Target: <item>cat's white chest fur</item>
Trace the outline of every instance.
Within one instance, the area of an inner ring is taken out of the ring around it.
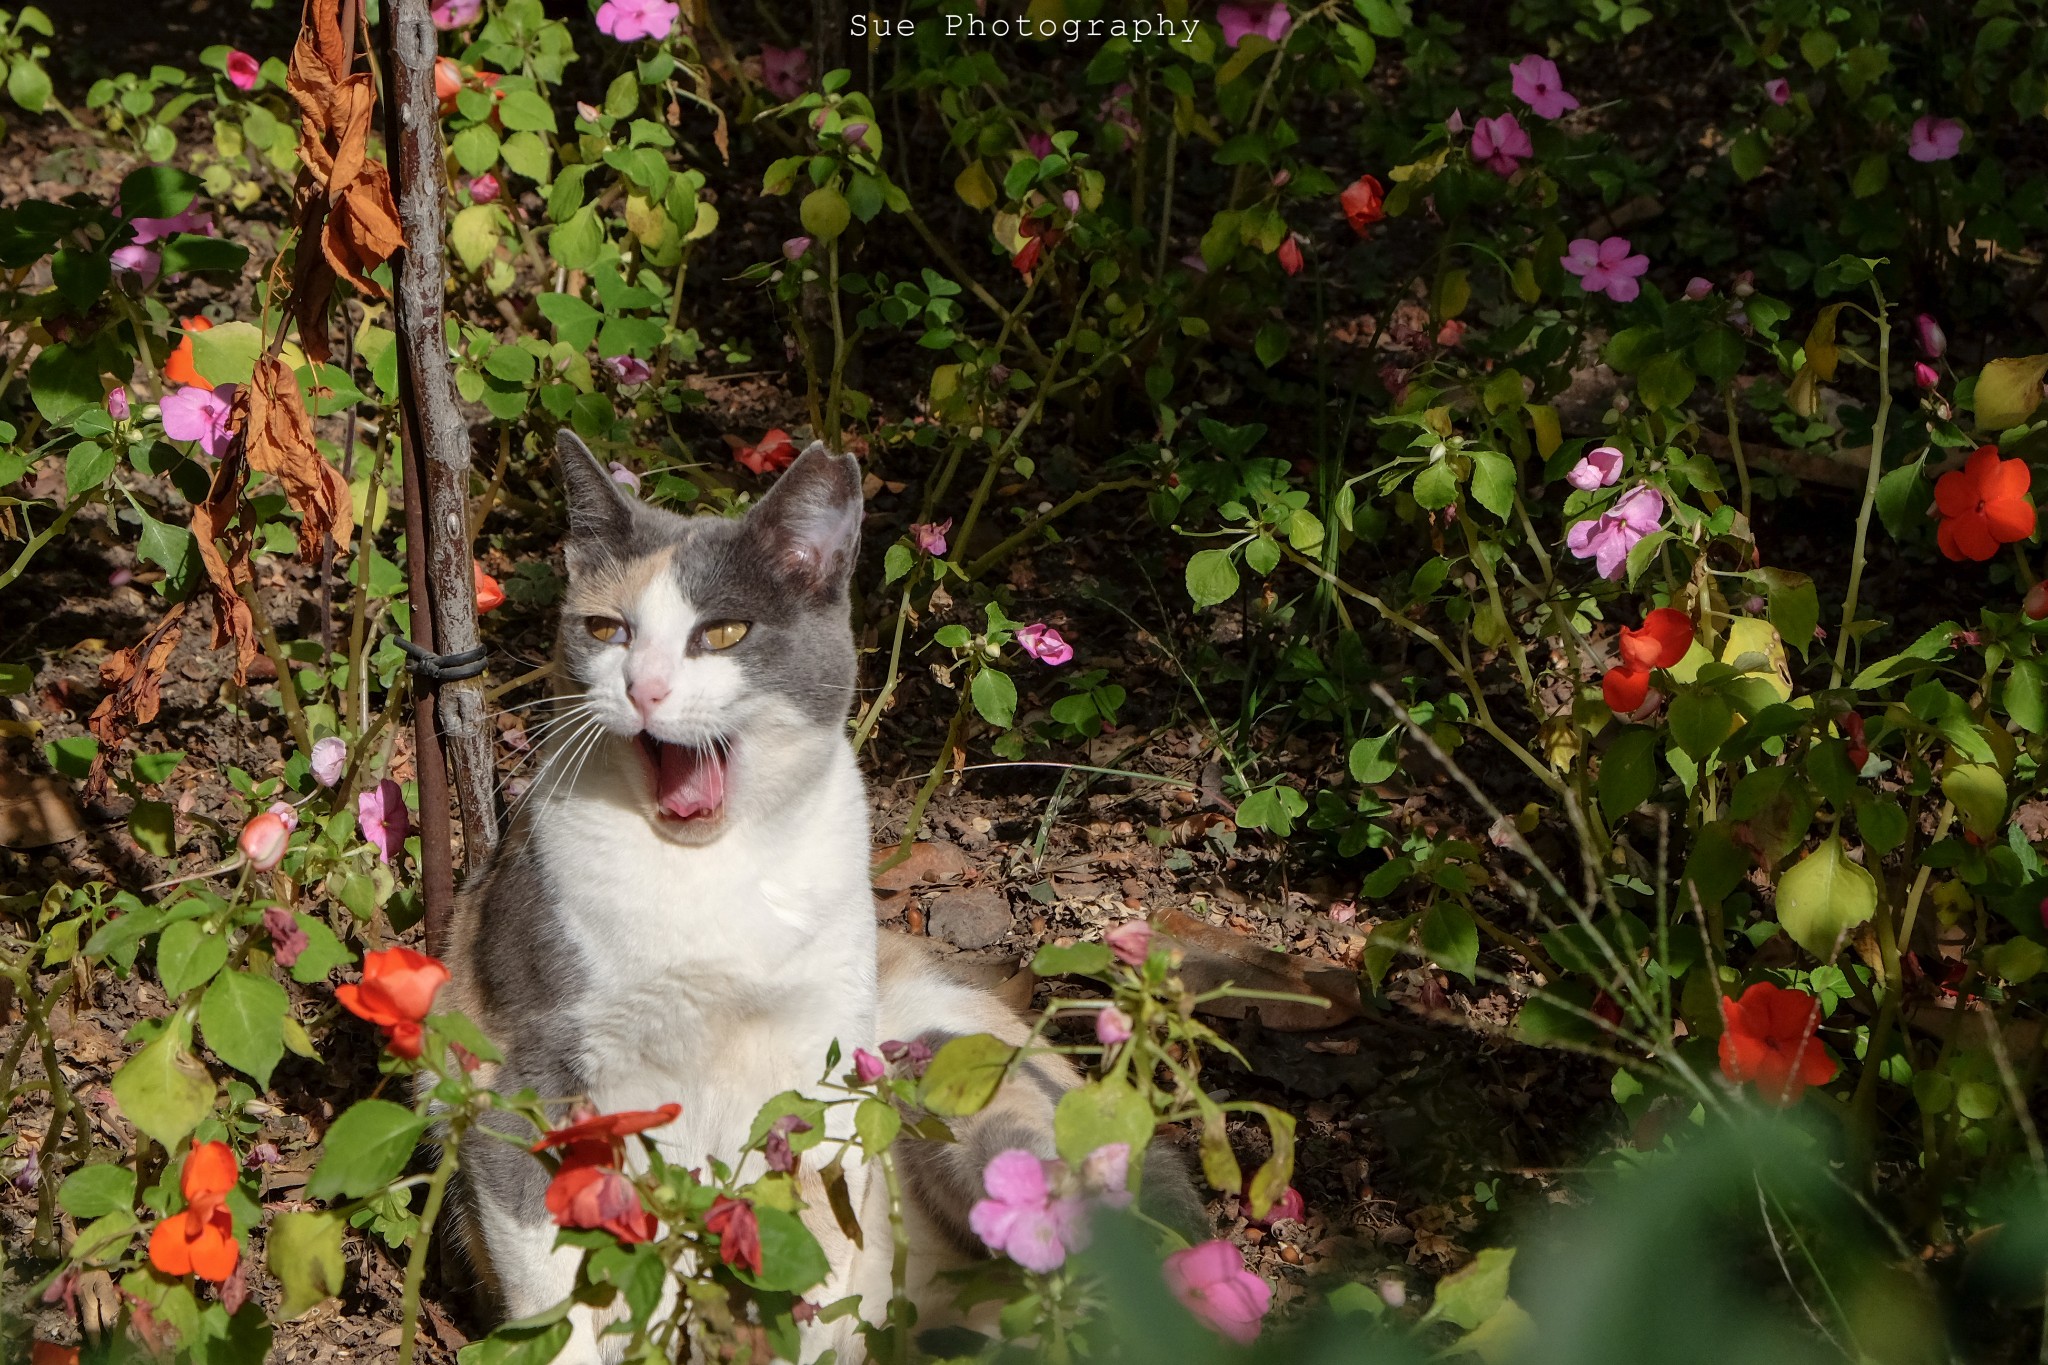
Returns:
[[[806,798],[769,820],[740,823],[711,845],[687,848],[662,837],[647,820],[632,774],[587,774],[559,802],[538,836],[569,942],[563,965],[591,978],[567,1022],[582,1049],[577,1068],[603,1113],[681,1103],[681,1118],[653,1135],[674,1160],[694,1165],[713,1155],[730,1162],[761,1104],[782,1090],[815,1088],[833,1040],[844,1055],[876,1043],[875,925],[867,874],[867,814],[857,771],[849,753]]]

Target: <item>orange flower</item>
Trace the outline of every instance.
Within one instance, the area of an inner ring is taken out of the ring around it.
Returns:
[[[441,961],[400,945],[386,950],[366,954],[361,984],[336,987],[336,997],[349,1011],[379,1027],[384,1032],[388,1049],[395,1055],[409,1060],[419,1058],[422,1041],[421,1024],[431,1009],[435,993],[450,977]]]
[[[1804,991],[1782,988],[1768,982],[1759,982],[1748,987],[1739,1000],[1722,999],[1720,1003],[1725,1027],[1718,1050],[1722,1073],[1733,1082],[1755,1081],[1760,1097],[1774,1104],[1787,1107],[1798,1100],[1806,1087],[1825,1084],[1836,1076],[1837,1064],[1816,1037],[1821,1015],[1819,1001]]]
[[[1349,224],[1361,238],[1368,236],[1369,227],[1385,219],[1383,186],[1375,177],[1367,173],[1340,194],[1340,205]]]
[[[1602,696],[1610,708],[1618,717],[1632,714],[1643,705],[1648,696],[1650,676],[1648,669],[1614,668],[1604,673],[1602,681]]]
[[[477,610],[480,614],[488,612],[503,604],[507,597],[498,581],[473,560],[473,576]]]
[[[564,1165],[550,1184],[545,1196],[545,1205],[558,1227],[606,1230],[626,1244],[650,1241],[658,1233],[658,1220],[645,1209],[633,1184],[616,1168],[596,1164]]]
[[[79,1365],[79,1348],[37,1339],[31,1348],[31,1365]]]
[[[1694,626],[1684,612],[1668,607],[1651,610],[1640,628],[1623,628],[1620,633],[1619,651],[1627,666],[1638,669],[1669,668],[1678,663],[1689,649],[1694,637]]]
[[[188,1206],[183,1211],[161,1220],[151,1235],[148,1258],[159,1271],[176,1277],[191,1274],[216,1283],[227,1280],[239,1261],[239,1248],[224,1197],[235,1187],[239,1171],[233,1149],[221,1142],[194,1143],[183,1164],[179,1186]]]
[[[213,324],[202,315],[183,319],[181,324],[185,335],[171,352],[164,368],[164,378],[172,384],[195,386],[210,389],[217,387],[195,369],[192,336],[212,329]]]
[[[2036,510],[2027,497],[2031,482],[2031,469],[2025,460],[2000,460],[1995,446],[1986,445],[1973,452],[1962,469],[1944,474],[1935,485],[1935,502],[1942,519],[1936,536],[1942,553],[1953,560],[1987,561],[1995,554],[2000,545],[2029,539],[2036,529]]]
[[[778,427],[767,431],[757,444],[750,446],[740,445],[735,454],[736,463],[758,475],[766,475],[780,471],[794,462],[798,450],[787,432]]]
[[[434,63],[435,90],[443,115],[454,111],[457,96],[464,85],[461,67],[454,59],[444,56],[437,56]]]

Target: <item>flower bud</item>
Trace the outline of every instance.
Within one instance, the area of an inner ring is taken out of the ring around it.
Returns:
[[[1713,291],[1713,286],[1710,281],[1702,277],[1692,277],[1684,288],[1684,298],[1693,301],[1699,301],[1710,295]]]
[[[1915,383],[1921,390],[1932,390],[1940,384],[1940,373],[1924,361],[1914,363],[1913,373]]]
[[[269,811],[248,822],[238,840],[238,847],[251,866],[258,871],[268,871],[274,869],[282,859],[288,847],[291,831],[280,817]]]
[[[288,802],[280,800],[271,804],[267,813],[276,816],[283,822],[288,833],[297,829],[299,821],[296,808]]]
[[[1129,1016],[1112,1004],[1098,1012],[1096,1019],[1096,1034],[1099,1042],[1108,1047],[1128,1041],[1132,1036],[1132,1022]]]
[[[1929,314],[1921,313],[1916,318],[1914,324],[1916,340],[1923,356],[1929,360],[1941,358],[1945,353],[1947,341],[1944,331],[1936,320]]]
[[[795,262],[810,251],[814,239],[807,235],[800,235],[786,240],[782,245],[782,253],[788,261]]]
[[[2031,620],[2039,621],[2048,618],[2048,579],[2035,584],[2026,595],[2023,608],[2025,615]]]
[[[576,105],[577,115],[582,121],[595,124],[599,120],[601,112],[596,106],[586,102],[578,101]]]
[[[486,172],[471,179],[468,186],[468,194],[474,204],[488,204],[497,200],[500,196],[502,189],[501,181],[492,173]]]
[[[332,788],[339,782],[344,773],[347,755],[347,747],[345,741],[334,735],[317,740],[312,748],[310,756],[310,770],[316,781],[323,787]]]
[[[863,1049],[855,1049],[853,1059],[857,1077],[862,1084],[871,1084],[883,1077],[887,1071],[887,1063],[881,1058]]]
[[[129,393],[125,387],[117,387],[106,396],[106,405],[109,415],[119,422],[129,421],[131,414],[131,406]]]
[[[846,143],[866,150],[866,138],[870,125],[864,121],[845,124],[841,131],[841,137]]]

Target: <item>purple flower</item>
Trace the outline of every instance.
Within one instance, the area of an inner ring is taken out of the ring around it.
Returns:
[[[106,395],[105,403],[110,416],[118,422],[127,422],[131,415],[131,403],[129,393],[125,387],[117,387]]]
[[[1293,19],[1284,0],[1274,0],[1270,3],[1259,3],[1255,0],[1227,0],[1218,6],[1216,18],[1221,27],[1226,45],[1235,49],[1245,36],[1258,35],[1278,45],[1292,28]]]
[[[244,92],[254,90],[260,81],[260,63],[252,54],[238,50],[231,50],[225,59],[225,75],[231,84]]]
[[[110,263],[116,275],[135,279],[137,292],[149,290],[160,274],[160,252],[139,244],[129,244],[115,249],[110,255]]]
[[[887,1063],[880,1057],[863,1049],[856,1049],[853,1055],[856,1076],[862,1084],[872,1084],[887,1074]]]
[[[640,476],[629,467],[620,462],[614,461],[609,464],[608,469],[613,482],[631,490],[636,494],[640,491],[642,484]]]
[[[1514,95],[1544,120],[1552,120],[1580,107],[1579,101],[1562,88],[1560,75],[1554,60],[1536,54],[1529,54],[1509,67]]]
[[[1932,390],[1940,384],[1940,373],[1925,362],[1915,362],[1912,370],[1916,386],[1923,390]]]
[[[987,1197],[970,1208],[970,1227],[992,1251],[1007,1255],[1025,1269],[1045,1274],[1061,1266],[1069,1252],[1086,1245],[1085,1205],[1079,1198],[1054,1196],[1052,1181],[1062,1171],[1058,1162],[1044,1161],[1029,1151],[1013,1149],[997,1154],[984,1169],[983,1182]]]
[[[502,185],[499,179],[494,173],[486,172],[470,180],[467,191],[473,204],[488,204],[496,201],[501,195]]]
[[[671,32],[680,14],[680,5],[669,0],[605,0],[596,13],[596,24],[600,32],[620,42],[629,42],[645,39],[665,39]]]
[[[390,863],[396,851],[400,850],[409,832],[409,817],[402,790],[396,781],[386,778],[373,787],[362,792],[358,799],[358,822],[364,837],[377,848],[382,862]]]
[[[871,126],[865,122],[853,122],[843,126],[840,133],[841,138],[848,144],[863,150],[868,150],[866,139]]]
[[[1506,112],[1492,119],[1480,119],[1475,122],[1470,148],[1473,159],[1503,178],[1511,177],[1518,168],[1519,160],[1533,155],[1533,144],[1512,112]]]
[[[1764,87],[1765,94],[1775,105],[1782,106],[1789,102],[1792,91],[1788,80],[1781,78],[1768,81]]]
[[[603,362],[621,385],[632,386],[648,382],[653,372],[647,362],[631,356],[608,357]]]
[[[1930,360],[1939,358],[1945,354],[1947,339],[1939,323],[1930,314],[1922,313],[1916,316],[1914,324],[1916,342],[1923,356]]]
[[[315,741],[309,757],[310,770],[315,779],[322,787],[331,788],[337,785],[344,773],[347,755],[347,746],[344,740],[334,735]]]
[[[880,1046],[881,1055],[890,1062],[902,1064],[908,1074],[914,1077],[921,1076],[932,1059],[933,1053],[928,1043],[920,1038],[907,1043],[896,1040],[884,1041]]]
[[[770,93],[778,99],[788,101],[799,97],[810,84],[809,56],[803,47],[785,49],[763,44],[761,52],[761,62],[763,83]]]
[[[189,233],[210,236],[218,235],[210,213],[194,208],[172,217],[164,218],[139,217],[129,220],[136,231],[135,242],[140,245],[148,245],[180,233]]]
[[[763,1150],[764,1159],[771,1170],[790,1173],[796,1169],[798,1158],[789,1141],[790,1134],[812,1131],[813,1126],[798,1115],[786,1114],[774,1122],[765,1140]]]
[[[782,246],[782,253],[789,262],[795,262],[809,252],[815,242],[808,234],[786,239]]]
[[[1132,1021],[1128,1015],[1113,1004],[1099,1011],[1096,1016],[1095,1031],[1099,1042],[1107,1048],[1129,1041],[1133,1034]]]
[[[37,1189],[40,1179],[39,1149],[31,1147],[24,1163],[10,1179],[10,1184],[17,1190],[23,1193],[32,1193]]]
[[[430,17],[437,30],[448,31],[464,27],[476,20],[481,12],[483,0],[440,0],[430,9]]]
[[[1613,485],[1618,479],[1624,459],[1622,451],[1610,446],[1603,446],[1589,452],[1566,474],[1566,480],[1572,487],[1586,491]]]
[[[183,386],[162,399],[160,410],[166,437],[175,441],[196,441],[207,456],[218,458],[230,441],[227,426],[235,385],[223,385],[211,390],[198,386]]]
[[[947,535],[953,525],[953,519],[949,518],[942,522],[934,523],[914,523],[909,528],[913,541],[922,552],[935,558],[943,558],[949,549]]]
[[[1024,140],[1027,150],[1035,157],[1041,160],[1053,154],[1054,145],[1050,134],[1036,131],[1025,133]]]
[[[1066,663],[1074,657],[1074,651],[1057,630],[1043,623],[1034,623],[1018,629],[1016,636],[1017,642],[1024,652],[1043,663],[1055,666]]]
[[[1639,297],[1638,277],[1646,272],[1649,263],[1646,255],[1630,253],[1630,240],[1617,236],[1610,236],[1597,243],[1587,237],[1570,242],[1569,253],[1559,259],[1566,271],[1581,278],[1581,287],[1587,293],[1604,293],[1614,302],[1627,302]]]
[[[1933,162],[1951,159],[1958,154],[1965,132],[1964,126],[1956,120],[1930,116],[1921,116],[1911,126],[1909,133],[1909,155],[1914,161]]]
[[[1567,546],[1574,557],[1594,559],[1597,572],[1605,580],[1619,577],[1631,549],[1645,537],[1659,529],[1664,508],[1661,493],[1647,485],[1639,485],[1616,501],[1607,511],[1596,518],[1577,523],[1568,531]]]
[[[287,907],[272,905],[263,910],[263,925],[271,940],[272,954],[279,965],[289,969],[308,945],[308,936],[298,923],[295,915]]]
[[[1683,292],[1686,299],[1693,301],[1703,300],[1713,292],[1713,285],[1705,278],[1696,276],[1689,280]]]
[[[1117,960],[1133,967],[1142,966],[1148,958],[1153,930],[1145,920],[1130,920],[1105,933],[1103,941]]]

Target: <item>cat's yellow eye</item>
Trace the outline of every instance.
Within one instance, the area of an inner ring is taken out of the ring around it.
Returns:
[[[600,616],[586,617],[586,628],[592,637],[602,642],[614,644],[624,644],[630,641],[630,628],[626,622],[616,618]]]
[[[736,644],[745,637],[749,629],[748,623],[739,621],[721,621],[712,623],[703,628],[703,638],[707,647],[713,650],[724,650]]]

